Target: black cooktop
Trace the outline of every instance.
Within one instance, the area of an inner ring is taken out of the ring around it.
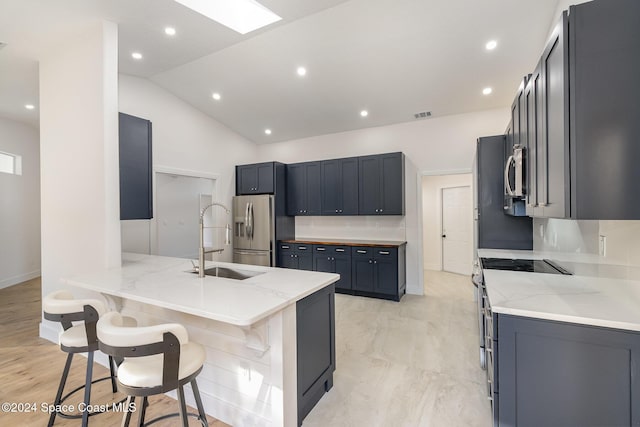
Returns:
[[[549,260],[505,259],[507,258],[481,258],[482,268],[485,269],[491,269],[517,271],[543,273],[558,274],[571,275],[571,273]]]

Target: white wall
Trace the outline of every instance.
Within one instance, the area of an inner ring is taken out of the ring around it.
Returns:
[[[481,136],[502,134],[508,122],[509,110],[505,108],[473,113],[449,116],[387,126],[326,135],[297,140],[258,146],[259,161],[275,160],[290,163],[398,151],[405,152],[407,159],[406,182],[406,215],[404,219],[374,219],[363,216],[344,219],[308,218],[296,218],[296,236],[302,236],[311,233],[313,237],[342,238],[341,224],[347,226],[347,237],[369,239],[386,239],[401,235],[403,226],[407,247],[407,293],[423,294],[422,277],[422,227],[420,179],[421,174],[465,170],[471,170],[476,139]]]
[[[0,118],[0,151],[22,156],[22,175],[14,175],[0,173],[0,289],[40,276],[40,159],[38,130],[22,123]]]
[[[442,270],[442,240],[441,236],[442,226],[442,189],[447,188],[463,186],[472,186],[472,177],[470,173],[465,174],[422,176],[422,207],[423,229],[423,268],[431,270]],[[470,209],[469,214],[469,222],[473,223],[472,213]],[[469,242],[474,241],[471,232],[469,236]],[[473,202],[470,198],[468,206],[473,206]],[[468,229],[472,231],[472,226]],[[470,190],[470,197],[472,193]]]
[[[234,165],[254,162],[256,158],[256,145],[242,137],[215,120],[146,79],[120,74],[119,79],[119,111],[125,113],[151,120],[153,137],[153,170],[172,171],[183,175],[208,177],[216,179],[216,192],[214,199],[230,207],[232,195],[235,195]],[[155,237],[156,224],[154,220],[149,221],[122,221],[122,232],[123,250],[138,250],[156,246]],[[231,260],[231,251],[225,251],[219,259],[224,260]],[[151,244],[140,241],[151,239]]]
[[[81,36],[68,41],[40,61],[40,117],[42,285],[43,296],[62,287],[61,278],[120,265],[118,154],[117,93],[117,27],[114,23],[100,22],[88,29]],[[40,335],[49,336],[51,323],[45,321]]]

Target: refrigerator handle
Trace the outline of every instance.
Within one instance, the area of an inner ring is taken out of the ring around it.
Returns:
[[[250,208],[249,206],[250,214],[249,212],[250,230],[250,237],[253,241],[254,233],[254,227],[253,229],[254,222],[254,218],[253,203],[250,203]]]
[[[250,238],[249,231],[250,231],[249,226],[249,203],[247,202],[245,206],[245,218],[244,222],[245,230],[245,234],[247,238]]]

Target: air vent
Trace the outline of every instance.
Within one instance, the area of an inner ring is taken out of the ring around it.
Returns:
[[[414,114],[414,118],[417,119],[421,119],[431,117],[432,113],[429,111],[425,111],[423,112],[419,112]]]

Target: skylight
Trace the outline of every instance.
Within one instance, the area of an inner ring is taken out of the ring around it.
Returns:
[[[177,2],[225,26],[232,29],[241,34],[245,34],[273,23],[282,19],[270,10],[253,0],[174,0]]]

